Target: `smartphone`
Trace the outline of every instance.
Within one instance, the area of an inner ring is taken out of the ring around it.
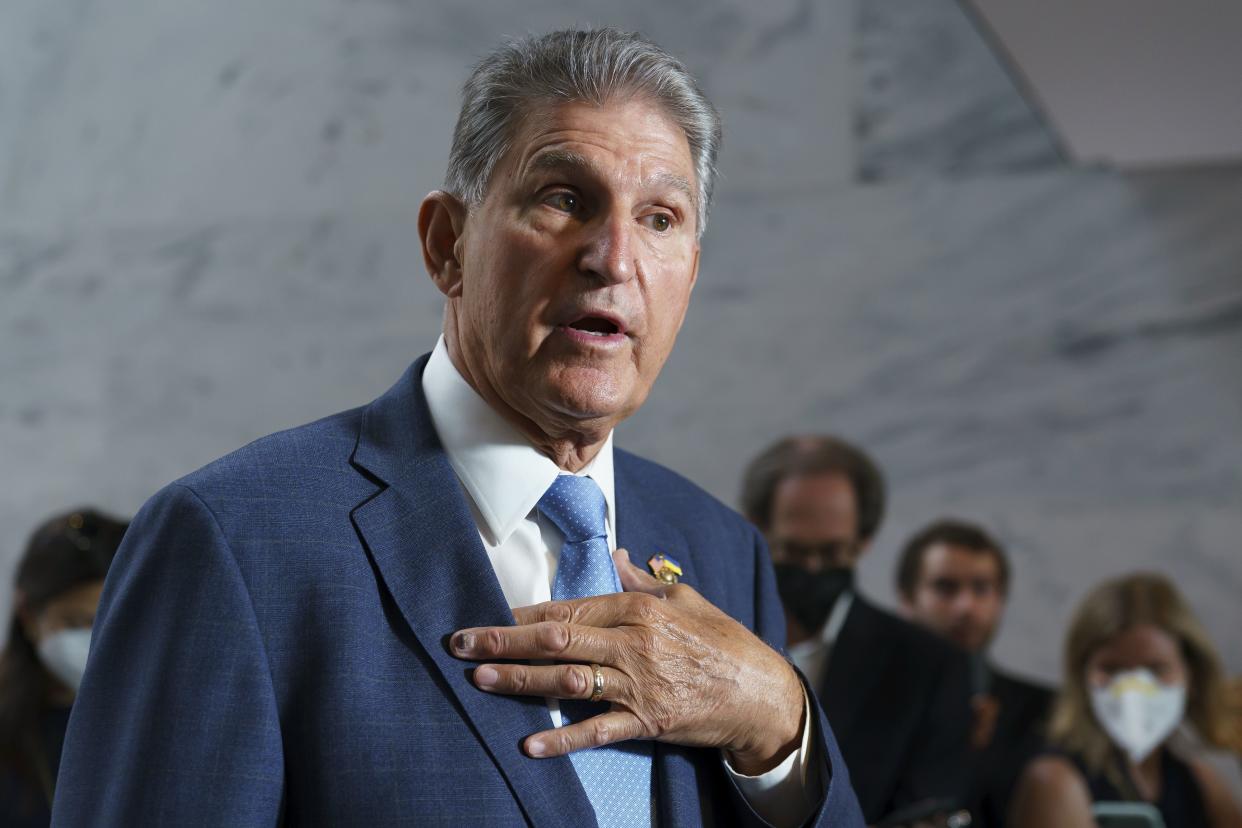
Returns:
[[[1092,812],[1099,828],[1165,828],[1165,823],[1158,809],[1149,803],[1123,802],[1098,802],[1093,805]]]

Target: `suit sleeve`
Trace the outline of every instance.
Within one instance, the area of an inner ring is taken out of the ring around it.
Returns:
[[[930,681],[924,686],[930,697],[912,742],[912,749],[893,800],[895,809],[930,799],[952,799],[964,806],[969,793],[972,759],[968,740],[971,724],[969,661],[965,654],[954,649],[945,651],[945,656],[929,666]]]
[[[274,826],[281,820],[284,774],[281,735],[271,675],[254,609],[239,567],[213,514],[193,490],[175,483],[154,496],[134,518],[107,577],[95,625],[87,669],[71,715],[55,795],[52,826]]]
[[[836,828],[862,828],[865,821],[850,783],[848,772],[825,715],[809,682],[795,667],[809,703],[807,725],[810,729],[810,752],[805,769],[804,783],[818,798],[814,811],[805,824]],[[766,545],[761,536],[752,529],[755,572],[755,634],[783,653],[785,645],[785,616],[776,588],[774,571]],[[738,791],[735,796],[748,825],[767,825]]]

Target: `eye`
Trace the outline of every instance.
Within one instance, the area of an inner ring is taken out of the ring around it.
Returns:
[[[1167,678],[1175,673],[1174,665],[1166,661],[1159,661],[1147,665],[1148,669],[1159,678],[1163,679]]]
[[[545,199],[544,203],[559,211],[566,213],[572,213],[576,212],[579,206],[579,199],[575,194],[568,192],[561,191],[552,194]]]
[[[807,548],[803,545],[798,543],[785,541],[783,544],[784,551],[787,557],[796,560],[804,560],[807,556]]]
[[[666,213],[655,213],[644,217],[643,220],[654,230],[660,233],[664,233],[673,227],[673,217]]]

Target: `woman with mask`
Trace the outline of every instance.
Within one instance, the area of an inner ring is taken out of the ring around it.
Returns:
[[[85,667],[93,621],[106,574],[127,525],[92,510],[84,509],[49,519],[33,533],[17,569],[14,608],[7,644],[0,657],[0,824],[12,828],[48,825],[54,785],[69,712]]]
[[[1087,596],[1070,624],[1064,654],[1065,682],[1055,704],[1049,730],[1050,742],[1058,752],[1035,759],[1025,770],[1014,801],[1011,824],[1017,828],[1094,828],[1098,823],[1092,809],[1102,802],[1147,803],[1159,811],[1166,828],[1242,828],[1242,813],[1221,779],[1203,762],[1178,756],[1169,746],[1169,739],[1184,724],[1190,724],[1206,744],[1227,746],[1232,736],[1220,661],[1209,638],[1171,582],[1156,574],[1137,574],[1104,583]]]

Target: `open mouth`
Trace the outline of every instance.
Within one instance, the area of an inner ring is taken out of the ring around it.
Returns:
[[[599,316],[586,316],[570,323],[565,327],[587,334],[600,337],[607,337],[623,333],[621,326],[614,320]]]

